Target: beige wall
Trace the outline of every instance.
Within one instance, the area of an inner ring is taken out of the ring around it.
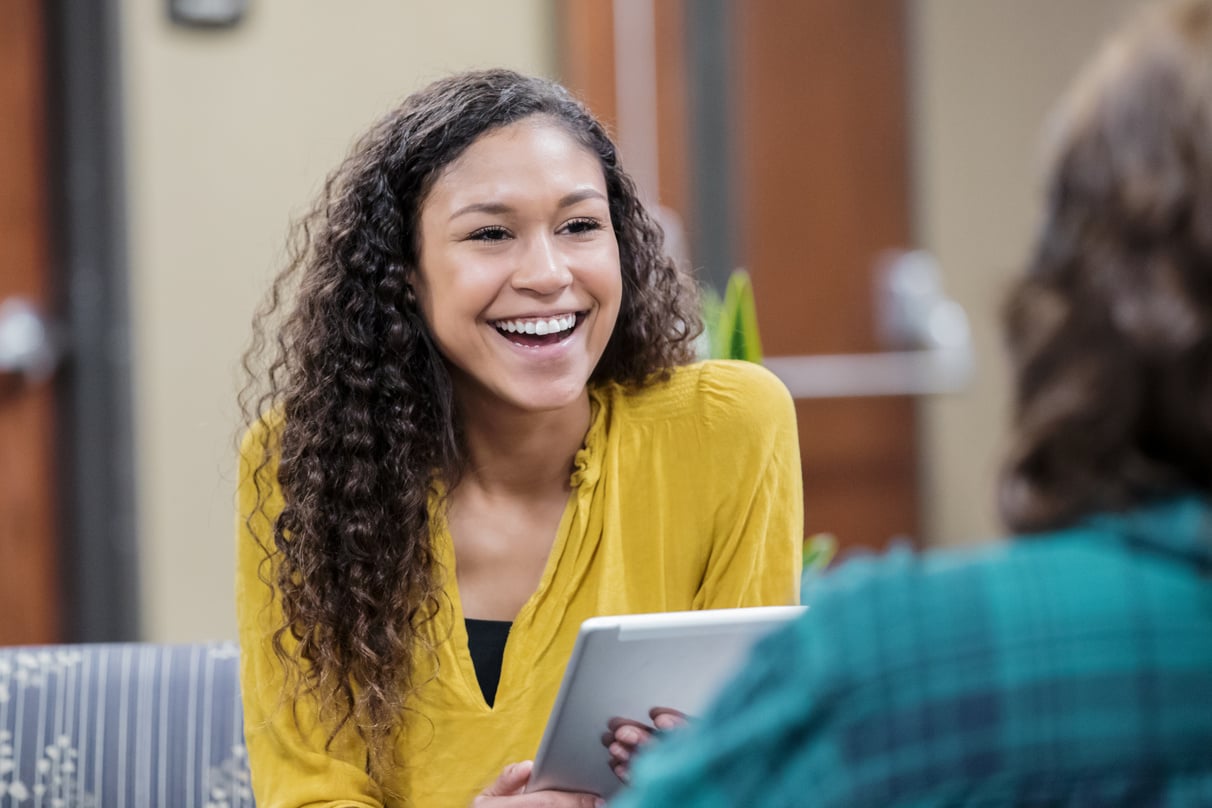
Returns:
[[[998,533],[993,496],[997,459],[1004,440],[1009,407],[1006,367],[1000,348],[997,314],[1002,294],[1027,258],[1038,205],[1041,176],[1038,163],[1041,126],[1055,99],[1106,33],[1140,0],[917,0],[912,4],[915,189],[914,208],[919,242],[939,257],[949,292],[966,307],[973,326],[979,369],[969,392],[925,402],[921,420],[927,541],[942,544],[967,542]]]
[[[253,307],[278,263],[289,216],[301,210],[356,133],[393,102],[426,80],[465,66],[501,64],[546,74],[554,68],[551,0],[361,0],[355,4],[297,0],[252,0],[249,16],[238,29],[194,32],[167,24],[162,3],[127,0],[123,5],[131,270],[134,319],[143,627],[146,639],[172,641],[234,636],[232,514],[236,371]],[[996,329],[997,300],[1026,255],[1036,211],[1038,131],[1051,102],[1100,38],[1137,0],[916,0],[910,5],[914,55],[915,214],[919,241],[941,259],[948,286],[972,317],[979,371],[970,392],[925,403],[922,420],[927,539],[947,545],[996,533],[991,491],[1006,415],[1007,389]]]
[[[138,497],[144,638],[161,641],[233,637],[233,442],[238,359],[246,341],[251,313],[280,258],[289,216],[301,210],[357,133],[393,103],[428,79],[465,67],[503,65],[541,74],[552,72],[554,35],[549,0],[360,0],[354,4],[309,0],[252,0],[246,21],[231,30],[187,30],[167,23],[163,2],[128,0],[122,4],[131,277],[134,330]]]

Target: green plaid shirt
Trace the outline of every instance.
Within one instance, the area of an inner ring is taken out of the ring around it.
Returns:
[[[612,808],[943,805],[1212,806],[1212,508],[1190,497],[1163,502],[1123,515],[1094,517],[1071,529],[1019,539],[963,553],[894,551],[882,558],[851,561],[808,593],[811,609],[800,622],[758,646],[748,667],[709,714],[639,758],[634,787],[612,803]]]

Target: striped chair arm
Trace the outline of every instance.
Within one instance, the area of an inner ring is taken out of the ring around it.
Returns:
[[[126,643],[0,648],[0,805],[45,808],[191,808],[230,808],[253,805],[243,740],[238,668],[238,648],[232,643],[169,645]]]

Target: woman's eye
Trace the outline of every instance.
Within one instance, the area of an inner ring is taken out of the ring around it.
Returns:
[[[489,241],[500,241],[508,238],[510,234],[508,230],[503,227],[495,226],[489,226],[476,230],[467,237],[472,240]]]
[[[572,234],[584,234],[602,229],[603,225],[599,220],[592,218],[580,218],[570,221],[565,225],[565,229]]]

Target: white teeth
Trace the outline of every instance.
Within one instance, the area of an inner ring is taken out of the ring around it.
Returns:
[[[573,328],[576,323],[576,314],[568,314],[552,318],[532,320],[502,320],[495,323],[497,328],[508,333],[517,333],[539,335],[556,334]]]

